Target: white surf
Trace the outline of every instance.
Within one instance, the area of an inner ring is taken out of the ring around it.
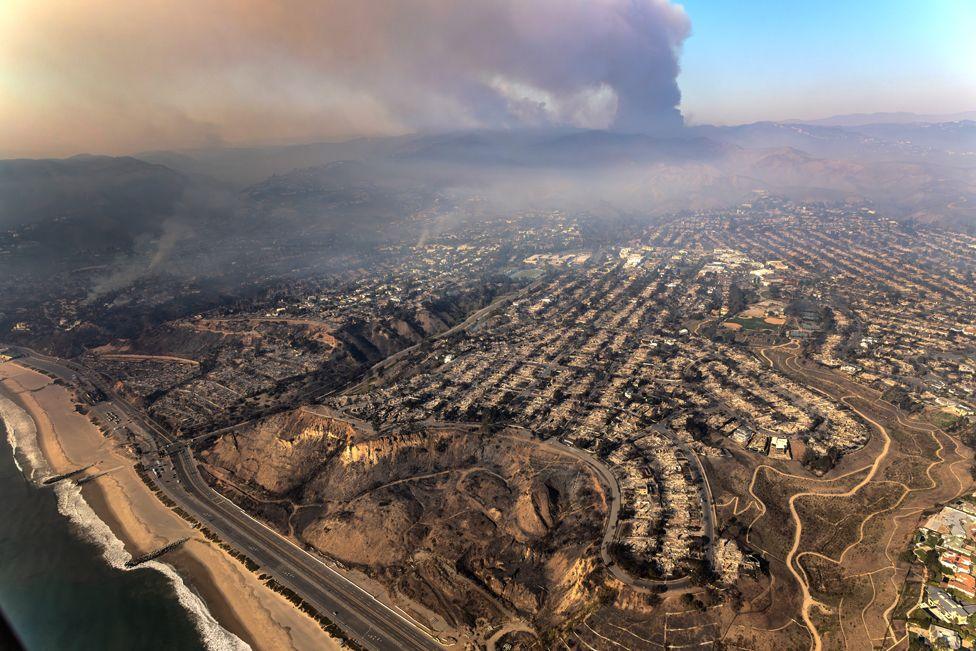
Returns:
[[[98,546],[106,562],[114,568],[124,571],[134,571],[146,568],[159,572],[168,578],[174,588],[178,601],[189,613],[207,648],[212,651],[246,651],[251,648],[237,636],[223,628],[214,618],[198,595],[193,592],[174,569],[168,564],[155,560],[144,563],[136,568],[128,568],[124,565],[132,556],[124,549],[124,544],[95,513],[82,496],[80,487],[70,481],[61,481],[53,487],[57,496],[59,512],[70,520],[82,537]],[[36,427],[30,415],[5,396],[0,395],[0,417],[3,421],[17,466],[23,474],[24,470],[20,463],[21,457],[30,467],[29,477],[50,475],[50,467],[40,450],[37,440]]]

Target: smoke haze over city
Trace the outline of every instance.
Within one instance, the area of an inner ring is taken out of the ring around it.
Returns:
[[[889,2],[806,10],[800,21],[774,4],[689,2],[689,8],[671,0],[410,1],[406,0],[265,2],[261,0],[121,3],[98,0],[71,2],[10,0],[0,7],[0,154],[18,156],[118,153],[221,145],[276,144],[460,129],[571,126],[656,134],[672,133],[682,125],[681,106],[695,122],[725,123],[889,110],[947,113],[968,110],[976,100],[970,32],[975,26],[972,6],[947,0],[895,11]],[[924,77],[928,93],[905,89]],[[856,63],[864,54],[873,57],[870,69]]]
[[[966,0],[0,0],[0,493],[0,648],[232,651],[591,651],[685,649],[896,651],[973,648],[976,630],[976,1]]]

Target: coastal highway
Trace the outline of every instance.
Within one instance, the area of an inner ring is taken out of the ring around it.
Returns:
[[[378,651],[413,650],[435,650],[445,648],[410,618],[378,600],[359,586],[294,543],[256,520],[208,486],[201,476],[187,447],[175,447],[169,468],[164,462],[157,484],[162,491],[226,542],[261,566],[261,570],[300,596],[321,614],[337,624],[351,638],[366,648]],[[144,414],[121,399],[90,373],[75,364],[39,354],[29,349],[16,347],[23,357],[15,361],[70,381],[77,375],[83,374],[106,394],[114,409],[127,417],[128,425],[164,445],[173,443],[173,438]]]
[[[186,496],[180,501],[227,542],[261,565],[261,571],[273,575],[277,581],[300,595],[319,612],[342,627],[351,637],[367,647],[381,650],[394,649],[439,649],[439,645],[409,619],[382,603],[358,586],[310,554],[246,514],[238,507],[214,491],[203,481],[187,449],[183,448],[172,456],[176,481],[165,481],[168,494],[173,488],[182,488]]]

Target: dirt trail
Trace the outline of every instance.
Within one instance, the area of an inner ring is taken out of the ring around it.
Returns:
[[[789,501],[789,507],[795,527],[793,544],[785,559],[787,567],[800,586],[802,595],[801,612],[801,618],[811,634],[815,651],[822,651],[822,642],[819,632],[810,615],[810,610],[815,601],[810,594],[808,581],[796,568],[794,563],[802,536],[803,529],[802,520],[796,509],[795,503],[797,499],[807,496],[834,496],[842,498],[852,496],[871,481],[876,474],[881,464],[887,458],[891,445],[891,438],[886,428],[849,404],[845,397],[841,400],[878,430],[884,439],[883,448],[871,465],[868,474],[857,484],[847,491],[840,493],[810,491],[794,494]]]
[[[868,522],[884,513],[890,513],[890,531],[882,551],[887,565],[853,575],[843,575],[846,580],[866,577],[870,582],[870,593],[861,607],[843,609],[843,600],[837,610],[839,641],[846,648],[854,648],[862,643],[873,644],[881,637],[872,637],[870,623],[878,635],[885,633],[885,639],[898,640],[892,620],[901,593],[895,578],[899,564],[890,551],[902,527],[914,525],[908,518],[916,518],[925,505],[939,503],[945,496],[932,470],[943,464],[953,491],[963,492],[969,484],[962,481],[956,473],[955,466],[965,459],[959,443],[934,426],[909,422],[897,408],[883,400],[872,390],[824,370],[803,366],[795,345],[789,344],[762,349],[757,352],[770,366],[803,379],[805,385],[848,407],[882,436],[882,446],[869,465],[831,479],[817,480],[801,475],[792,475],[767,466],[756,467],[749,491],[760,512],[749,527],[758,522],[767,511],[766,504],[751,490],[759,471],[765,467],[786,478],[793,478],[813,485],[790,496],[788,505],[794,529],[792,545],[784,560],[788,570],[796,581],[801,593],[800,616],[811,637],[811,650],[821,651],[825,643],[812,613],[813,605],[828,608],[811,594],[810,581],[800,563],[801,557],[810,556],[840,566],[848,552],[860,546],[873,544],[864,536]],[[831,558],[816,551],[800,549],[804,534],[803,517],[797,507],[798,500],[807,497],[831,497],[840,500],[853,497],[872,482],[901,486],[903,492],[893,505],[883,509],[858,514],[862,519],[856,539],[844,549],[839,558]],[[928,449],[924,473],[928,486],[909,485],[895,477],[878,479],[878,471],[894,467],[907,458],[916,458],[924,453],[920,444]],[[848,490],[821,488],[817,484],[835,481],[864,470],[868,473]],[[937,491],[922,502],[907,503],[914,495]],[[946,441],[955,442],[954,461],[948,461],[946,454],[951,448]],[[931,442],[905,435],[908,431],[932,437]],[[844,628],[844,616],[857,623],[856,629]],[[896,427],[901,433],[896,442],[891,427]],[[893,601],[887,606],[886,592]],[[862,585],[867,590],[868,580]]]

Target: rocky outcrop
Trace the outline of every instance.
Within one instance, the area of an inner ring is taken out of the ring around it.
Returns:
[[[349,446],[359,433],[350,422],[304,408],[265,418],[239,432],[221,437],[205,457],[208,462],[226,469],[245,482],[256,484],[269,493],[276,495],[282,495],[304,485],[322,464]]]

